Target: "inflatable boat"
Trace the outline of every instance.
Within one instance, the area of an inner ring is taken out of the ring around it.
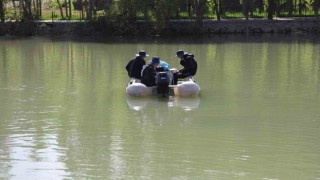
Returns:
[[[159,72],[156,75],[156,82],[157,86],[149,87],[148,87],[143,84],[142,84],[140,80],[135,78],[131,78],[126,88],[126,93],[130,96],[136,96],[138,97],[156,95],[164,95],[185,96],[196,96],[198,95],[200,91],[200,87],[199,86],[195,81],[192,76],[188,77],[184,79],[179,79],[177,85],[173,85],[173,73],[177,70],[175,69],[170,69],[169,71]]]

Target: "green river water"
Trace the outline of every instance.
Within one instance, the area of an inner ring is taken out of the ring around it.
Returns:
[[[195,38],[149,39],[120,38],[93,40],[55,39],[42,37],[22,38],[0,37],[0,179],[203,179],[303,180],[320,179],[320,41],[317,37],[267,35],[261,36],[230,36]],[[180,97],[160,98],[156,97],[142,98],[131,98],[126,95],[125,90],[128,79],[124,66],[142,48],[150,54],[148,60],[155,55],[159,56],[173,67],[180,68],[179,61],[174,54],[179,48],[194,53],[199,67],[195,78],[201,89],[199,97],[185,98]]]

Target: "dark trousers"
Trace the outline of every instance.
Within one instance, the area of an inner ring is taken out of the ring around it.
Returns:
[[[179,78],[182,79],[190,76],[189,72],[188,74],[176,73],[174,73],[173,76],[174,85],[178,85],[177,84]]]

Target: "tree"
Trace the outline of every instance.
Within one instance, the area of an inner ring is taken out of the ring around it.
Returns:
[[[137,10],[143,13],[144,17],[144,19],[149,19],[149,11],[153,11],[153,10],[155,6],[155,1],[147,0],[140,0],[140,4],[143,4],[143,6],[137,6]]]
[[[198,27],[201,28],[203,23],[204,15],[206,8],[206,0],[195,0],[195,6],[196,20]]]
[[[0,20],[3,24],[5,21],[5,13],[4,4],[4,0],[0,0]]]
[[[314,12],[314,13],[317,17],[319,13],[318,14],[320,3],[320,1],[318,0],[314,0],[311,5],[312,5]]]
[[[35,18],[38,19],[41,17],[42,11],[42,1],[40,0],[33,0],[33,8],[35,11]]]
[[[228,5],[227,6],[228,2],[227,0],[218,0],[219,5],[219,9],[220,15],[225,15],[226,9],[229,9],[225,7],[229,6]]]
[[[72,17],[72,12],[71,9],[72,11],[72,7],[71,4],[72,6],[71,0],[64,0],[65,11],[66,17],[66,18],[71,19]]]
[[[211,9],[214,13],[215,11],[216,17],[217,15],[217,20],[219,21],[221,20],[220,9],[220,3],[216,0],[209,0],[208,3],[208,7],[211,7]]]
[[[294,10],[293,1],[294,0],[287,0],[286,4],[287,2],[288,14],[291,15],[292,15]]]
[[[13,17],[16,18],[17,17],[16,4],[15,0],[12,0],[13,11],[14,11]]]
[[[67,0],[64,0],[65,14],[66,18],[68,18],[69,17],[70,18],[69,14],[68,9],[69,11],[68,6]]]
[[[248,21],[250,14],[253,14],[252,0],[244,0],[243,5],[243,12],[245,16],[245,17]]]
[[[25,20],[31,20],[33,19],[32,10],[32,4],[31,0],[22,0],[20,1],[22,8],[22,15],[23,13],[22,19]]]
[[[69,17],[72,18],[72,4],[71,0],[69,0],[69,7],[68,5],[69,9]]]
[[[273,20],[273,15],[275,11],[275,5],[274,0],[268,0],[268,6],[267,10],[268,14],[268,20]]]
[[[167,8],[166,6],[166,2],[165,1],[167,0],[156,0],[155,7],[155,12],[154,10],[156,22],[156,28],[157,30],[161,30],[164,29],[167,23],[166,20],[166,12],[165,12]]]
[[[192,12],[193,0],[187,0],[187,5],[188,13],[189,17],[192,17]]]
[[[119,28],[118,30],[122,33],[128,34],[133,33],[136,31],[137,25],[137,3],[139,3],[138,0],[119,0],[117,3],[117,10],[116,17],[119,24]]]
[[[119,14],[121,17],[130,21],[136,21],[136,17],[137,13],[136,5],[135,1],[127,0],[119,0]]]
[[[61,17],[63,20],[64,18],[64,16],[62,6],[59,0],[57,0],[58,7],[60,11]]]

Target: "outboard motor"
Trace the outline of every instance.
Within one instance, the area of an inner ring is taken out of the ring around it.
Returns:
[[[163,95],[164,97],[167,94],[169,94],[169,88],[170,78],[168,74],[166,73],[168,72],[158,72],[156,76],[157,89],[158,93]]]

